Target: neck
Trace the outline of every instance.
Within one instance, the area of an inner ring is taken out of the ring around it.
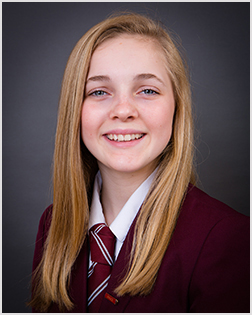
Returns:
[[[100,166],[100,170],[103,184],[102,185],[101,201],[106,222],[109,226],[112,223],[123,207],[127,201],[137,188],[147,179],[154,169],[148,172],[143,172],[125,173],[117,172],[101,167]]]

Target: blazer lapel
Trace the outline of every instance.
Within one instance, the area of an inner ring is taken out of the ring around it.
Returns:
[[[128,265],[130,258],[130,253],[131,251],[134,232],[135,225],[137,217],[136,217],[132,224],[124,242],[117,259],[113,267],[110,280],[107,287],[105,291],[106,292],[101,305],[99,312],[109,312],[114,313],[112,312],[122,313],[129,302],[131,298],[129,295],[121,296],[123,297],[119,297],[113,292],[118,286],[125,275],[127,271]]]

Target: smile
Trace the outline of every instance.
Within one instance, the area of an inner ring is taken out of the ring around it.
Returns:
[[[143,137],[145,135],[143,134],[128,134],[124,135],[120,134],[107,134],[106,136],[109,140],[113,141],[122,142],[126,142],[134,140],[137,140]]]

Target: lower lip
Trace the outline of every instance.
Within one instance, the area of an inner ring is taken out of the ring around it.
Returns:
[[[129,141],[116,141],[108,139],[105,135],[103,136],[106,141],[111,145],[118,148],[127,148],[135,146],[141,143],[143,139],[144,139],[146,135],[143,135],[141,138]]]

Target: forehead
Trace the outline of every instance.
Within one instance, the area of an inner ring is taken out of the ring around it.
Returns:
[[[160,44],[158,40],[145,35],[132,34],[128,34],[124,33],[126,34],[118,34],[111,38],[106,39],[100,44],[98,46],[95,50],[95,52],[104,50],[105,49],[109,49],[109,48],[113,49],[117,47],[128,45],[137,45],[139,49],[139,47],[145,48],[148,47],[148,49],[152,49],[154,51],[161,53],[162,49]]]
[[[156,66],[163,67],[166,62],[164,53],[162,48],[160,44],[156,39],[145,36],[137,35],[123,34],[117,36],[113,38],[107,39],[98,46],[95,50],[92,56],[90,66],[90,70],[96,70],[110,67],[123,66],[128,67],[152,67],[152,68]]]

